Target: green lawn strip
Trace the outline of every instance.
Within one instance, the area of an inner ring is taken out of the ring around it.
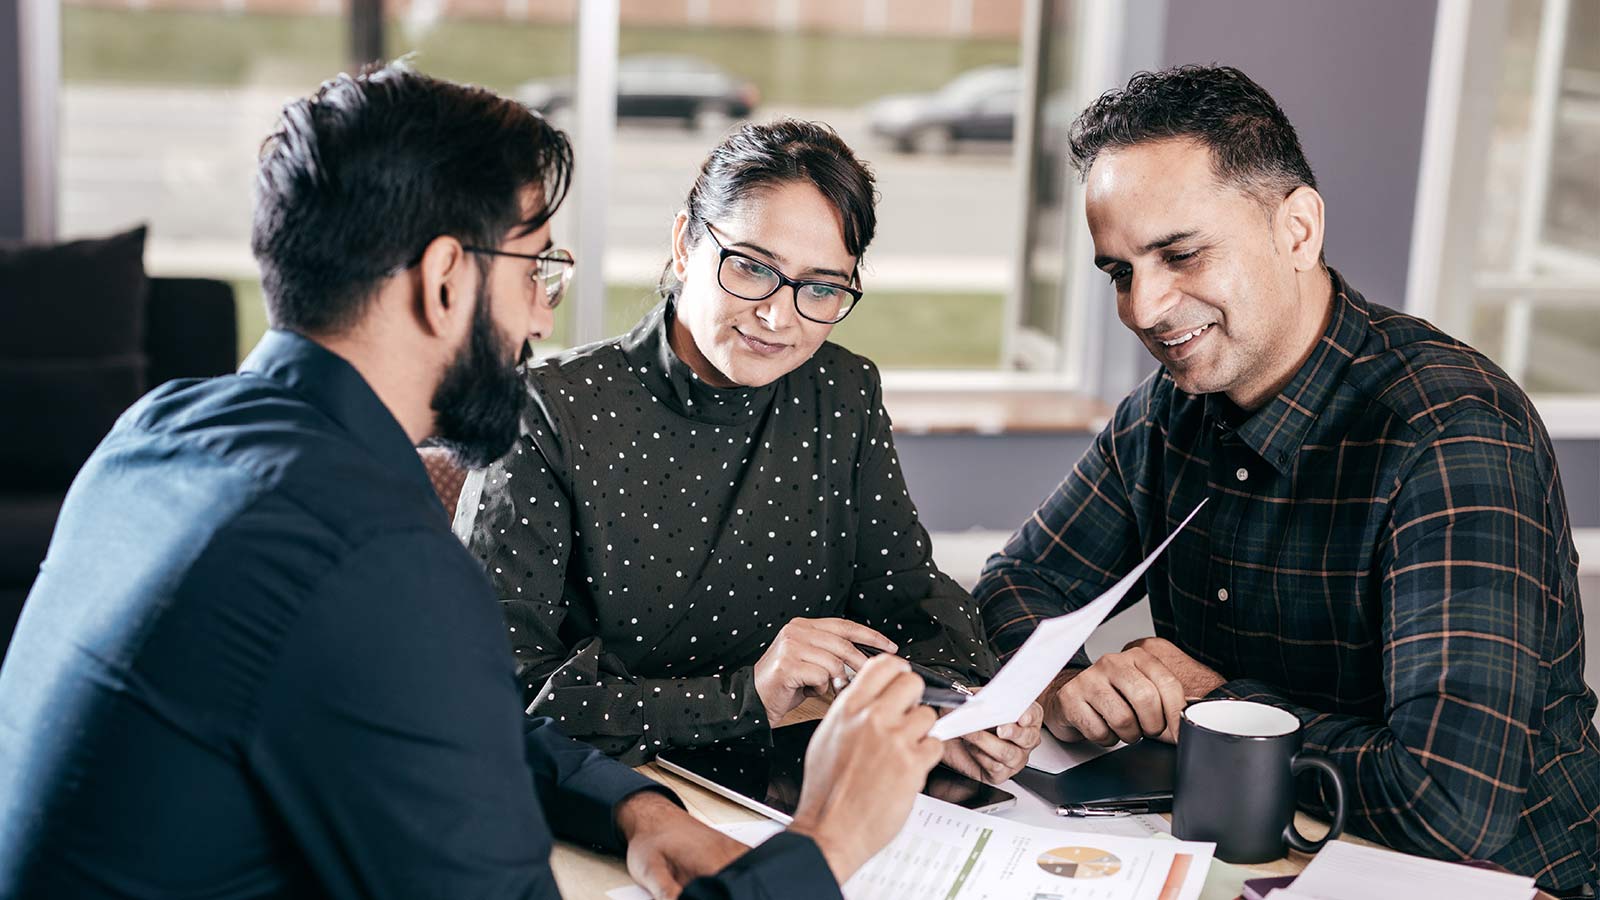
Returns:
[[[346,65],[347,25],[339,16],[250,14],[162,10],[131,11],[67,5],[62,9],[63,77],[66,83],[140,83],[225,86],[262,85],[307,91]],[[963,71],[985,64],[1018,64],[1020,49],[1016,40],[778,32],[764,29],[711,29],[623,27],[619,36],[620,56],[663,52],[696,55],[759,85],[765,105],[854,106],[888,93],[933,90]],[[412,34],[399,19],[386,25],[388,53],[415,52],[418,67],[433,74],[505,90],[531,79],[571,76],[575,68],[575,32],[572,26],[447,18],[421,34]]]
[[[868,357],[883,368],[996,368],[1000,365],[1003,295],[985,293],[927,293],[874,291],[833,331],[832,340]],[[655,303],[653,292],[647,285],[609,285],[605,318],[607,334],[623,334]],[[238,306],[238,351],[241,358],[250,351],[267,327],[258,281],[242,280],[233,282]],[[549,352],[569,342],[571,307],[563,307],[557,314],[557,341],[539,347],[540,352]]]

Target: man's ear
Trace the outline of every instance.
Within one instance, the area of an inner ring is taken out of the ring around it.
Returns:
[[[428,244],[418,267],[421,281],[421,294],[417,311],[419,325],[430,334],[438,336],[448,335],[460,331],[462,321],[469,321],[473,313],[471,299],[475,293],[477,273],[460,241],[453,236],[441,235]]]
[[[673,272],[680,282],[684,279],[687,269],[688,256],[690,248],[689,233],[689,217],[686,210],[678,212],[673,223],[672,238],[673,257],[672,264]]]
[[[1301,186],[1284,198],[1280,205],[1277,220],[1279,247],[1288,253],[1297,271],[1309,271],[1320,264],[1324,239],[1324,204],[1319,192],[1308,186]]]

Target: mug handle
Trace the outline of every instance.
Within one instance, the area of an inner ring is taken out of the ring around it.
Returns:
[[[1326,775],[1332,786],[1335,801],[1333,819],[1327,834],[1320,840],[1312,841],[1299,834],[1292,820],[1285,830],[1284,836],[1288,844],[1296,850],[1309,854],[1317,852],[1325,843],[1338,837],[1343,833],[1346,816],[1346,792],[1342,777],[1336,766],[1324,757],[1308,754],[1296,754],[1291,763],[1291,772],[1296,776],[1305,771],[1315,769]]]

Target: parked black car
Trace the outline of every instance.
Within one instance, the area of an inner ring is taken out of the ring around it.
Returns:
[[[753,83],[735,77],[696,56],[653,54],[629,57],[619,61],[617,73],[617,116],[621,119],[679,120],[689,128],[722,128],[732,119],[748,117],[759,100],[759,91]],[[572,79],[526,82],[516,90],[518,98],[543,114],[549,115],[571,106],[574,100]]]
[[[988,66],[965,72],[935,93],[896,95],[881,98],[868,106],[866,112],[870,131],[903,152],[948,153],[957,140],[1008,142],[1013,139],[1021,86],[1020,71],[1014,66]]]

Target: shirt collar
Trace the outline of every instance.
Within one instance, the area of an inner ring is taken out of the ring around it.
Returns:
[[[351,363],[312,340],[294,332],[274,328],[268,331],[239,367],[239,373],[258,375],[286,386],[341,427],[350,439],[373,454],[382,466],[415,480],[432,491],[431,482],[413,443],[393,415]]]
[[[1359,293],[1350,288],[1338,273],[1329,268],[1333,294],[1332,317],[1316,348],[1282,391],[1253,414],[1239,409],[1222,393],[1206,395],[1205,412],[1218,429],[1232,429],[1239,439],[1281,474],[1287,473],[1310,429],[1335,394],[1367,334],[1370,318],[1369,308]]]
[[[659,401],[683,417],[718,425],[734,425],[754,420],[762,415],[774,395],[776,382],[760,387],[717,388],[705,383],[672,349],[669,338],[673,320],[673,304],[666,298],[641,320],[622,340],[620,347],[634,373]]]

